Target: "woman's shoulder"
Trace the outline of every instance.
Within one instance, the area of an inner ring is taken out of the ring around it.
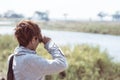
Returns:
[[[42,59],[42,57],[37,55],[38,54],[26,54],[25,56],[25,60],[30,61],[35,61],[41,59]]]

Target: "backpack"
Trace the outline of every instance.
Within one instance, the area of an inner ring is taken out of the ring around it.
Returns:
[[[8,80],[15,80],[14,77],[13,68],[12,70],[13,62],[14,55],[13,54],[10,58],[9,65],[8,66],[7,79]]]

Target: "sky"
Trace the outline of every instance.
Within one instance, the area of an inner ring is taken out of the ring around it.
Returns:
[[[109,14],[109,15],[113,14],[117,11],[120,11],[120,0],[0,0],[0,14],[2,14],[6,12],[8,10],[13,10],[17,13],[19,13],[23,14],[28,17],[32,16],[35,10],[36,11],[40,11],[45,12],[46,10],[49,14],[50,19],[51,18],[55,18],[60,19],[65,18],[64,15],[65,14],[67,14],[67,18],[70,19],[96,19],[98,18],[97,14],[102,11]]]

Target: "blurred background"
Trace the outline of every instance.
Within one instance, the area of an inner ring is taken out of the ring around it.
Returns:
[[[118,0],[0,0],[0,54],[0,79],[3,80],[6,78],[7,64],[7,59],[10,54],[13,53],[15,47],[17,46],[17,42],[14,37],[14,29],[17,23],[21,20],[28,19],[28,20],[32,20],[38,24],[42,30],[42,33],[47,36],[51,37],[62,49],[66,56],[68,60],[69,66],[67,70],[66,71],[66,77],[62,79],[62,80],[120,80],[120,4],[119,6],[120,1]],[[50,56],[45,54],[47,53],[43,46],[44,45],[40,45],[37,50],[38,52],[43,54],[37,54],[43,56],[47,58],[50,58]],[[45,80],[61,80],[60,75],[54,74],[56,75],[48,75]]]

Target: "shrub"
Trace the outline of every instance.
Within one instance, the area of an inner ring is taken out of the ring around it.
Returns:
[[[83,44],[85,45],[75,45],[75,46],[71,48],[70,46],[61,46],[62,49],[65,54],[66,57],[69,65],[68,69],[64,72],[66,72],[66,77],[63,79],[60,78],[62,77],[57,74],[51,76],[51,75],[46,76],[46,80],[120,80],[120,63],[118,62],[113,62],[111,58],[109,56],[105,51],[101,52],[99,48],[100,47],[95,47],[87,45]],[[17,43],[15,39],[10,35],[1,35],[0,38],[0,52],[1,50],[0,59],[0,77],[1,75],[5,76],[6,75],[7,65],[7,60],[8,56],[12,53],[14,49],[17,45]],[[43,45],[40,45],[37,49],[38,54],[45,57],[46,58],[50,58],[52,57],[48,54],[45,54],[48,52],[44,49]]]

